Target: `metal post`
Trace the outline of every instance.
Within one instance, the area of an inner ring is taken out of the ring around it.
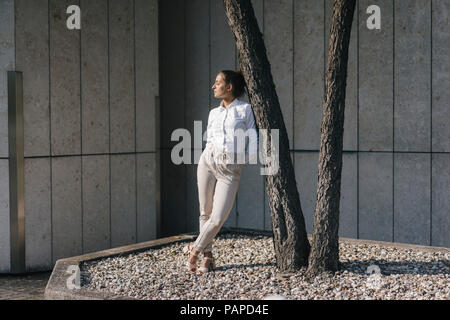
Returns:
[[[23,81],[22,72],[8,71],[7,74],[8,98],[8,125],[9,147],[9,179],[10,201],[10,246],[11,262],[10,273],[25,273],[25,228],[24,205],[24,136],[23,113]]]

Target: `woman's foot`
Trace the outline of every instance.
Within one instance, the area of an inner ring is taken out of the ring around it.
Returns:
[[[200,266],[197,271],[197,274],[200,275],[214,270],[215,266],[215,261],[212,255],[212,252],[206,252],[205,251],[203,260],[201,262]]]
[[[187,269],[190,273],[191,272],[195,273],[197,269],[197,264],[198,256],[200,253],[200,251],[196,249],[196,248],[192,246],[189,253],[189,258],[187,264]]]

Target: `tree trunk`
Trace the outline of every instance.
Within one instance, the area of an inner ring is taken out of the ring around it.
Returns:
[[[283,272],[293,272],[307,265],[310,248],[295,179],[294,169],[291,161],[288,138],[277,95],[273,81],[263,39],[258,26],[250,0],[224,0],[225,9],[229,24],[235,37],[241,67],[248,89],[248,94],[255,116],[257,126],[268,130],[279,129],[279,171],[273,175],[266,175],[266,192],[268,196],[273,227],[274,245],[277,267]],[[267,149],[270,150],[270,133],[268,133]]]
[[[318,171],[318,184],[311,252],[308,269],[308,276],[314,276],[321,272],[329,271],[333,272],[339,270],[339,245],[338,240],[339,218],[340,192],[342,161],[343,135],[348,52],[351,29],[356,0],[335,0],[328,52],[328,64],[326,76],[326,89],[321,127],[321,138]]]

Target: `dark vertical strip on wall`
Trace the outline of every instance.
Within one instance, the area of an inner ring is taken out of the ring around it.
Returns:
[[[392,107],[393,105],[392,120],[392,149],[393,147],[392,156],[392,213],[392,240],[394,243],[395,234],[394,230],[395,222],[394,224],[395,210],[395,164],[394,166],[395,160],[395,23],[396,25],[395,16],[395,0],[391,0],[393,1],[392,5],[393,23],[392,22],[393,28],[393,66],[392,70],[393,82],[393,86],[392,88],[393,92],[392,96],[393,98]]]
[[[323,0],[323,28],[324,36],[323,34],[324,41],[323,47],[324,45],[323,67],[323,75],[324,73],[323,82],[323,95],[325,98],[326,90],[326,75],[327,59],[328,51],[326,33],[326,0]],[[319,146],[319,151],[320,149],[320,144]]]
[[[50,7],[50,0],[47,1],[48,9],[48,56],[49,78],[49,148],[50,170],[50,194],[51,224],[53,220],[53,192],[52,194],[53,186],[53,181],[52,176],[53,178],[52,155],[52,138],[51,131],[52,133],[51,118],[51,105],[52,107],[51,98],[51,58],[50,60],[51,54],[50,27],[50,14],[51,16]],[[53,237],[53,227],[51,227],[51,261],[54,262]]]
[[[163,123],[163,112],[162,108],[164,99],[163,96],[164,91],[163,78],[164,80],[163,74],[165,71],[165,66],[163,63],[164,50],[163,44],[165,44],[165,39],[162,32],[166,26],[162,23],[166,21],[165,16],[165,6],[168,2],[164,0],[158,0],[158,41],[159,55],[158,59],[159,69],[160,70],[159,75],[160,92],[159,99],[159,111],[160,109],[159,118],[159,147],[160,163],[160,178],[159,182],[160,188],[160,209],[159,226],[158,237],[163,237],[165,233],[164,219],[165,209],[165,202],[166,198],[165,193],[165,186],[166,186],[164,174],[166,167],[164,161],[165,157],[165,151],[163,145],[163,137],[165,136],[162,131],[166,128]]]
[[[292,116],[292,124],[293,122],[292,129],[292,143],[293,147],[292,150],[295,150],[295,102],[296,104],[295,97],[295,44],[295,26],[294,22],[295,14],[295,0],[293,0],[292,3],[292,18],[291,22],[292,26],[292,46],[293,50],[292,57],[292,89],[293,87],[292,94],[292,103],[293,107]],[[292,164],[295,169],[295,157],[294,153],[291,153],[292,163]]]
[[[135,206],[136,210],[135,217],[136,221],[135,226],[136,226],[135,231],[135,242],[138,243],[138,201],[137,203],[138,195],[137,170],[138,169],[137,160],[137,130],[136,107],[136,9],[135,0],[133,0],[133,66],[134,72],[133,70],[134,75],[133,79],[134,83],[133,85],[134,89],[134,124],[135,128],[134,133],[135,137],[134,141],[135,147],[134,151],[135,153],[134,157],[135,163],[135,200],[136,202]]]
[[[156,186],[157,188],[157,211],[156,224],[157,222],[156,238],[161,238],[163,233],[162,219],[163,215],[163,203],[164,199],[163,192],[164,192],[163,185],[163,169],[162,130],[162,112],[161,107],[162,85],[162,58],[163,54],[162,47],[162,37],[161,32],[163,19],[161,18],[162,4],[167,1],[157,0],[158,6],[157,16],[158,26],[157,34],[158,48],[158,85],[159,91],[158,95],[155,99],[155,105],[157,117],[155,122],[157,127],[157,131],[155,147],[156,151],[156,169],[158,177]]]
[[[212,30],[212,23],[211,19],[212,15],[212,1],[209,1],[208,9],[209,15],[208,13],[209,18],[208,23],[209,23],[208,28],[208,36],[209,56],[209,82],[212,86],[215,81],[215,78],[213,78],[212,73],[212,58],[211,60],[212,52],[212,43],[211,39],[212,35],[211,28]],[[213,107],[212,101],[213,97],[213,93],[210,89],[209,96],[209,109],[210,111]]]
[[[263,226],[264,230],[266,226],[266,210],[268,210],[270,211],[270,207],[268,208],[266,208],[267,197],[266,188],[266,175],[263,179],[263,203],[264,212],[263,216],[264,216]],[[263,6],[262,12],[263,12],[262,16],[263,16],[262,28],[263,38],[264,40],[265,28],[265,19],[264,15],[265,9],[265,0],[262,0],[263,4],[262,6]],[[270,216],[270,212],[269,213]]]
[[[183,76],[185,80],[184,82],[183,91],[183,116],[184,124],[183,128],[187,128],[186,123],[186,88],[188,83],[186,80],[190,80],[186,75],[186,20],[188,19],[186,16],[186,1],[184,1],[183,10],[183,54]],[[182,163],[181,168],[183,171],[185,179],[184,178],[185,183],[183,195],[184,195],[183,204],[187,204],[186,199],[187,201],[187,190],[186,190],[189,186],[186,185],[187,181],[188,181],[187,176],[188,165]],[[181,211],[182,212],[184,211],[183,215],[184,219],[184,228],[183,232],[186,232],[188,229],[188,217],[187,213],[188,209],[186,205]],[[191,148],[192,146],[192,135],[191,137]]]
[[[357,213],[356,218],[356,223],[357,237],[359,240],[359,32],[360,20],[359,18],[360,14],[359,1],[357,1],[356,6],[357,13],[356,16],[357,22],[356,26],[357,38],[357,56],[356,54],[357,60],[357,115],[357,119],[356,123],[357,127],[357,146],[356,151],[357,149],[356,156],[357,158],[356,163],[357,167],[356,172],[357,177],[356,178],[356,198],[357,204],[356,209]]]
[[[22,72],[8,71],[7,76],[8,114],[8,128],[9,168],[9,198],[10,220],[10,272],[15,273],[21,273],[25,272],[25,228],[24,205],[24,171],[23,116],[23,79]]]
[[[186,88],[188,77],[187,79],[186,72],[186,21],[189,17],[186,17],[186,0],[183,9],[183,52],[184,52],[183,57],[183,71],[184,69],[183,76],[184,80],[183,93],[183,103],[185,107],[186,105]],[[184,199],[184,203],[186,203],[187,195],[188,181],[187,166],[186,164],[182,164],[183,173],[186,178],[184,181],[185,186],[184,187],[184,194],[183,192]],[[188,209],[189,208],[185,207],[184,222],[184,231],[188,230],[188,216],[187,218]],[[183,110],[183,121],[184,125],[183,128],[187,128],[186,119],[186,107]],[[191,143],[190,147],[192,147],[192,135],[191,138]]]
[[[109,225],[110,243],[109,247],[112,247],[112,230],[111,197],[111,139],[111,122],[110,91],[111,86],[110,85],[110,8],[110,0],[107,0],[107,23],[108,33],[107,31],[108,39],[108,52],[107,56],[108,62],[108,144],[109,180]]]
[[[17,70],[17,43],[16,39],[17,31],[17,19],[15,14],[16,10],[16,3],[17,2],[13,1],[13,9],[12,11],[15,16],[14,17],[14,71]]]
[[[433,120],[433,80],[432,82],[433,76],[433,27],[432,29],[433,23],[433,0],[430,0],[430,188],[429,192],[430,198],[430,211],[429,215],[430,223],[430,232],[429,245],[432,245],[432,212],[433,208],[432,193],[433,186],[432,181],[432,171],[433,163],[432,159],[433,151],[433,123],[432,118]]]
[[[84,253],[84,225],[83,220],[84,216],[83,195],[83,134],[82,136],[83,128],[83,121],[82,123],[83,116],[82,107],[83,109],[82,98],[83,95],[82,86],[82,38],[81,40],[82,34],[81,29],[77,31],[79,34],[79,59],[80,63],[79,70],[79,75],[80,83],[79,81],[80,98],[79,96],[80,102],[80,189],[81,195],[80,193],[81,203],[81,252]],[[79,0],[79,5],[81,13],[83,11],[81,7],[81,0]],[[83,22],[81,17],[80,28],[84,27],[83,26]]]
[[[186,174],[184,166],[173,164],[170,158],[171,147],[176,143],[170,141],[172,131],[184,126],[184,81],[184,42],[182,29],[184,25],[185,0],[176,0],[174,1],[162,1],[160,11],[160,45],[161,59],[160,63],[161,81],[160,85],[161,97],[161,158],[161,188],[162,212],[161,216],[162,236],[167,236],[181,233],[185,231],[186,221],[185,184]]]

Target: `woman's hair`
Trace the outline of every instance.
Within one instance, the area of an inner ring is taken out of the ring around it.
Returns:
[[[242,74],[241,70],[235,70],[237,71],[229,70],[224,70],[219,73],[222,73],[224,77],[225,82],[228,84],[232,83],[232,93],[234,97],[238,98],[243,95],[245,91],[246,85],[243,74]]]

